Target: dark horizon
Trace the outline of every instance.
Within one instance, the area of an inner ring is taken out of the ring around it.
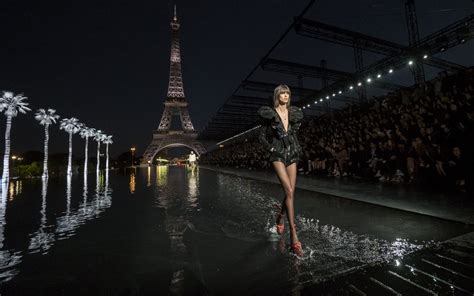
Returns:
[[[133,146],[137,147],[137,156],[142,153],[151,140],[152,133],[160,121],[168,84],[170,43],[170,22],[174,3],[178,8],[178,17],[181,23],[180,33],[183,81],[191,118],[197,131],[201,131],[212,116],[289,25],[309,2],[282,0],[269,4],[248,1],[189,3],[183,1],[149,2],[142,6],[130,6],[123,2],[102,2],[91,5],[81,4],[22,2],[6,1],[0,4],[0,29],[5,42],[0,51],[2,70],[0,76],[0,89],[24,93],[33,112],[20,114],[12,122],[12,153],[43,149],[43,128],[34,119],[34,112],[39,108],[54,108],[63,117],[76,117],[87,125],[114,135],[114,143],[110,148],[111,155],[116,156]],[[380,1],[363,1],[356,3],[348,3],[343,11],[337,3],[316,2],[305,16],[338,26],[404,44],[409,44],[402,2]],[[321,59],[326,59],[330,68],[351,72],[355,70],[352,51],[347,48],[304,38],[291,33],[271,56],[316,66]],[[441,1],[418,0],[416,4],[420,38],[473,13],[473,2],[465,0],[450,1],[449,5]],[[473,42],[469,41],[436,56],[467,66],[473,66]],[[51,127],[50,153],[67,153],[67,134],[56,125]],[[407,70],[399,72],[394,79],[406,85],[414,84],[412,76]],[[83,141],[77,134],[73,140],[73,153],[79,157],[83,155]],[[381,57],[364,52],[364,64],[370,64]],[[307,79],[304,86],[318,89],[319,81]],[[426,67],[427,80],[440,71]],[[293,82],[294,78],[288,76],[279,80]],[[3,120],[0,131],[4,133],[5,125]]]

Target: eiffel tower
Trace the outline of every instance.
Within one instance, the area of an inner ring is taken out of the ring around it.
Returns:
[[[152,163],[155,156],[159,151],[165,148],[174,147],[185,146],[193,150],[198,156],[206,151],[204,146],[196,140],[198,134],[194,129],[188,110],[188,104],[185,97],[181,69],[181,60],[179,36],[179,32],[180,24],[177,17],[175,4],[173,18],[171,22],[171,37],[170,73],[167,97],[164,103],[164,109],[158,129],[153,132],[153,138],[143,155],[142,164]],[[181,123],[182,130],[171,130],[171,123],[174,115],[180,115]]]

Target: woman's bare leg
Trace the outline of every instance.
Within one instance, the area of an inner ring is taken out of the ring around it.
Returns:
[[[298,241],[298,239],[295,228],[294,229],[295,224],[294,203],[294,195],[296,183],[297,171],[297,165],[298,164],[294,163],[287,167],[286,166],[286,170],[289,177],[292,188],[293,193],[293,197],[291,201],[291,213],[292,211],[291,218],[292,222],[290,222],[290,216],[288,213],[288,220],[290,227],[290,231],[291,239],[293,243]]]
[[[275,170],[282,186],[285,192],[284,206],[282,206],[282,209],[285,208],[287,213],[290,230],[291,240],[293,244],[298,241],[295,229],[293,200],[296,177],[296,164],[293,164],[286,168],[284,164],[278,161],[271,162]]]
[[[294,193],[295,190],[296,180],[297,172],[296,167],[296,163],[294,163],[287,167],[286,166],[286,170],[290,181],[290,183]],[[280,209],[280,214],[277,218],[277,219],[276,223],[279,224],[283,215],[286,213],[286,194],[282,201]]]

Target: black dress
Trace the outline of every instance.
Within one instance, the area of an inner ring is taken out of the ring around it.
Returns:
[[[267,106],[263,106],[259,108],[258,113],[261,119],[262,128],[261,126],[259,139],[266,150],[270,152],[269,162],[278,161],[283,162],[287,166],[298,161],[302,153],[302,149],[297,138],[297,132],[301,124],[303,113],[301,109],[291,105],[288,110],[289,121],[288,124],[288,131],[285,131],[279,115],[278,114],[275,109]]]

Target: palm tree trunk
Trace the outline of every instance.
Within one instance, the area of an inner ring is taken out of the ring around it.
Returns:
[[[98,144],[97,149],[97,172],[99,172],[100,168],[100,141],[98,141],[97,144]]]
[[[69,135],[69,149],[68,164],[67,175],[72,175],[72,132],[70,132]]]
[[[49,175],[48,168],[48,147],[49,135],[48,124],[46,124],[45,127],[45,133],[44,150],[44,154],[43,173],[43,178],[48,178],[48,173]]]
[[[86,135],[85,140],[85,157],[84,168],[84,172],[85,176],[87,174],[88,158],[88,138]]]
[[[2,183],[7,183],[9,180],[9,170],[10,150],[10,133],[11,129],[12,117],[11,116],[7,116],[7,120],[5,134],[5,151],[3,165]]]
[[[107,142],[106,147],[106,171],[110,170],[109,169],[109,152],[108,147],[109,149],[109,145]]]

